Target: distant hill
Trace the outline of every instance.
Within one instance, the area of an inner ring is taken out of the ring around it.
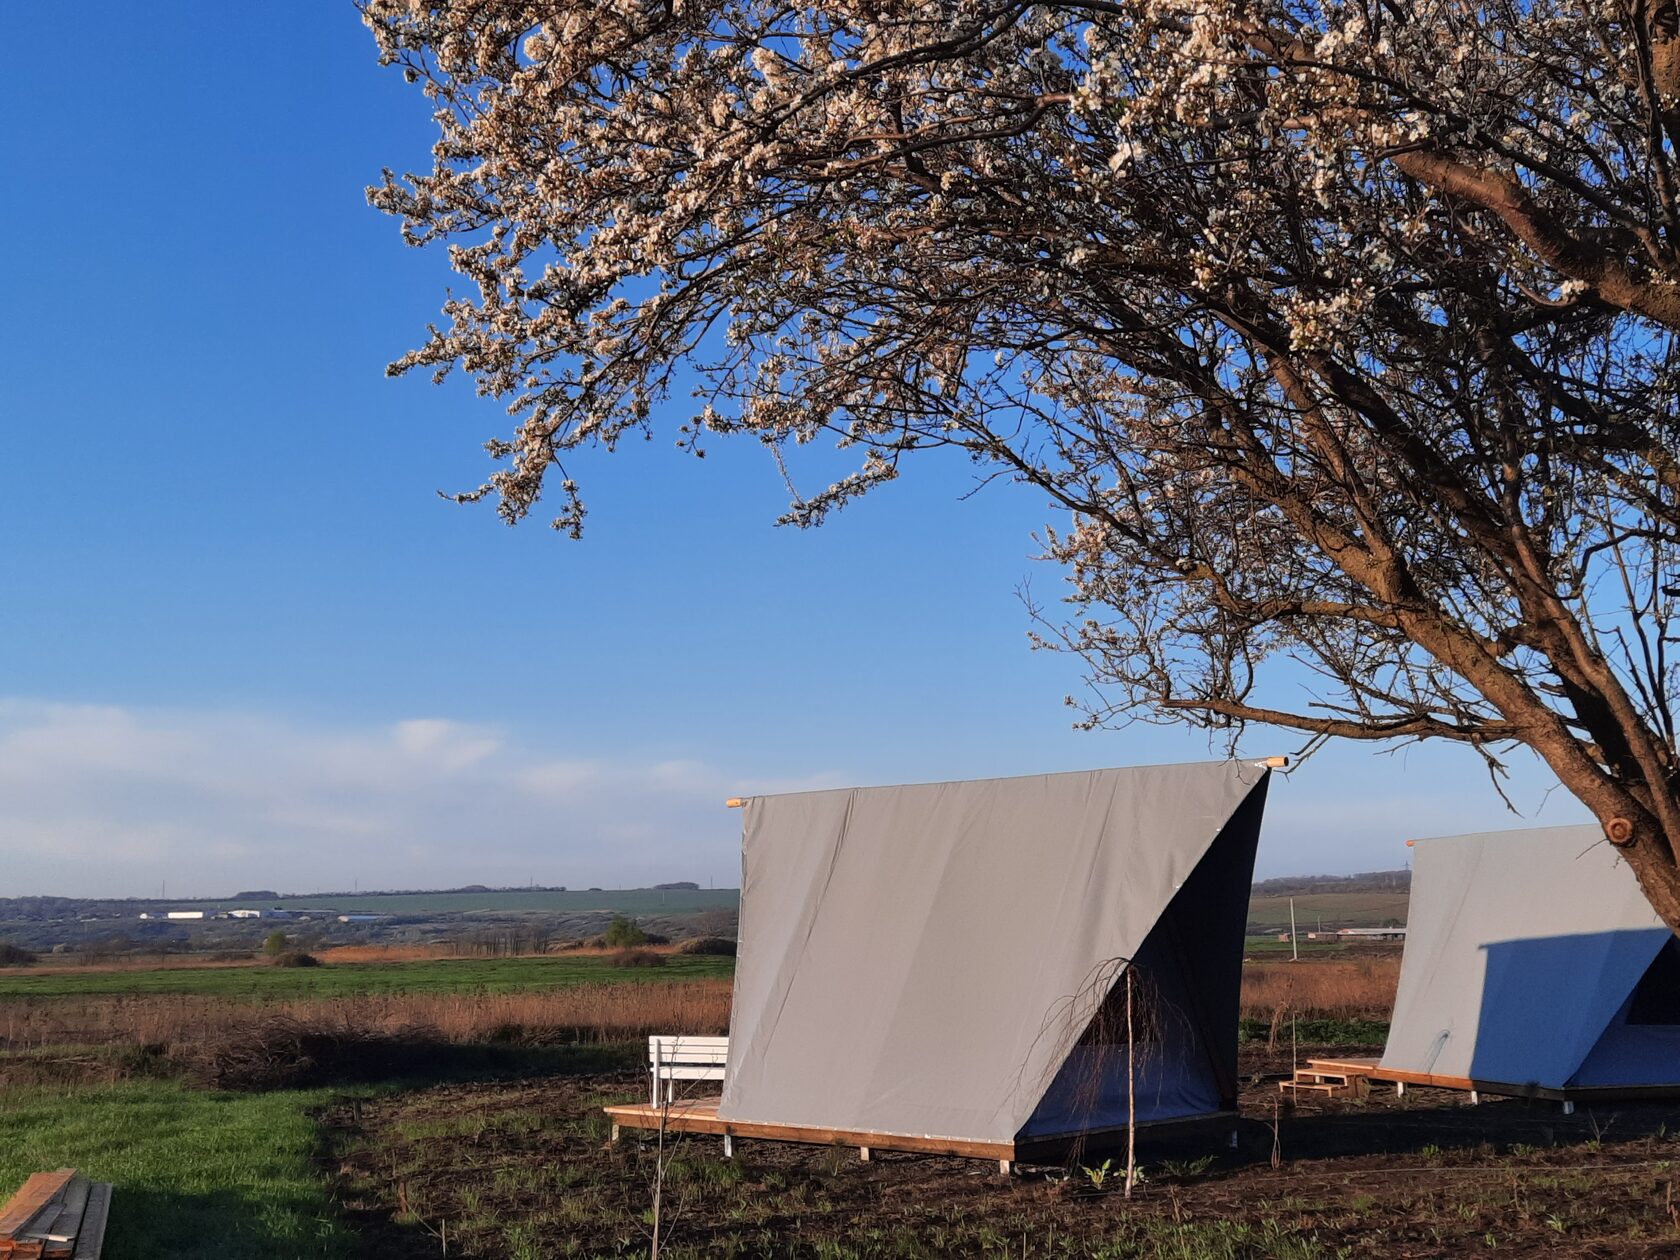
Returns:
[[[1401,869],[1348,875],[1315,875],[1282,877],[1256,882],[1252,888],[1252,897],[1296,896],[1331,893],[1408,893],[1411,879],[1410,870]]]

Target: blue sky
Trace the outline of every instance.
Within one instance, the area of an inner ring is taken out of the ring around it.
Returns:
[[[462,385],[386,379],[382,367],[417,340],[451,280],[443,255],[403,247],[395,223],[365,207],[363,190],[384,167],[423,164],[432,134],[423,98],[385,70],[347,2],[273,7],[99,4],[70,46],[49,5],[9,13],[13,47],[61,53],[15,58],[4,83],[11,153],[0,194],[4,312],[0,317],[0,893],[223,893],[235,886],[423,886],[469,881],[604,884],[675,878],[734,883],[738,821],[723,796],[788,787],[981,776],[1208,757],[1206,738],[1171,728],[1077,734],[1060,697],[1078,686],[1077,662],[1029,652],[1019,585],[1055,600],[1060,576],[1033,561],[1032,531],[1059,519],[1031,491],[994,486],[970,498],[967,466],[935,460],[811,533],[773,528],[786,493],[757,445],[714,443],[704,463],[675,452],[669,438],[574,466],[592,507],[583,543],[435,497],[478,484],[488,466],[480,447],[508,418]],[[1513,825],[1473,755],[1453,748],[1325,752],[1273,794],[1260,873],[1373,869],[1403,864],[1405,837]],[[1568,823],[1585,815],[1538,770],[1520,767],[1514,796],[1531,818]],[[1244,753],[1288,751],[1295,736],[1254,731]]]

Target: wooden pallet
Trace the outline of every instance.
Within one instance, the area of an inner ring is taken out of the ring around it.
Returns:
[[[17,1193],[0,1208],[0,1258],[11,1260],[99,1260],[102,1250],[112,1191],[110,1183],[93,1183],[70,1167],[31,1175]]]

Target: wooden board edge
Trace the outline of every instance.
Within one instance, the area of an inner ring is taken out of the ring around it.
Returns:
[[[668,1133],[691,1133],[738,1138],[779,1141],[809,1145],[833,1145],[994,1160],[1014,1159],[1015,1143],[838,1129],[794,1124],[779,1124],[722,1120],[713,1113],[696,1114],[674,1110],[663,1117],[663,1126]],[[613,1122],[627,1129],[654,1130],[661,1128],[661,1114],[645,1104],[604,1106],[603,1110]]]
[[[0,1207],[0,1238],[14,1239],[31,1225],[48,1208],[61,1199],[67,1186],[76,1173],[75,1168],[62,1168],[52,1172],[38,1172],[30,1175],[16,1193]]]
[[[44,1213],[15,1236],[24,1239],[43,1242],[49,1255],[55,1252],[55,1243],[66,1243],[73,1246],[83,1218],[91,1183],[85,1176],[77,1172],[69,1181],[59,1199],[57,1213]]]
[[[92,1183],[86,1210],[73,1254],[73,1260],[100,1260],[113,1192],[113,1183]]]

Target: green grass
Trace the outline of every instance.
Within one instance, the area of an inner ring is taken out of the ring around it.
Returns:
[[[555,956],[526,958],[464,959],[336,964],[312,968],[281,968],[268,966],[183,968],[76,972],[0,972],[0,998],[146,994],[195,994],[253,1000],[351,997],[361,995],[454,992],[499,993],[621,981],[650,982],[729,976],[734,959],[703,956],[672,955],[658,968],[617,968],[605,956]]]
[[[632,889],[626,890],[511,891],[286,897],[260,901],[206,900],[179,903],[196,908],[232,909],[241,906],[274,906],[297,911],[333,910],[342,913],[417,915],[496,912],[505,913],[603,912],[633,915],[667,915],[696,913],[708,910],[735,910],[740,902],[737,889],[662,890]]]
[[[1293,1027],[1293,1036],[1302,1042],[1320,1045],[1360,1045],[1381,1046],[1386,1042],[1390,1026],[1387,1021],[1348,1019],[1313,1018],[1299,1020]],[[1244,1019],[1239,1021],[1239,1042],[1265,1041],[1270,1037],[1270,1020]],[[1279,1028],[1279,1039],[1287,1043],[1292,1037],[1291,1022],[1285,1021]]]
[[[1326,928],[1383,926],[1392,921],[1406,923],[1409,895],[1404,892],[1366,892],[1362,893],[1331,893],[1299,895],[1294,898],[1296,923],[1300,933],[1316,930],[1321,920]],[[1250,931],[1287,931],[1290,923],[1290,898],[1279,896],[1253,897],[1249,903],[1248,920]]]
[[[0,1195],[10,1195],[31,1172],[70,1165],[115,1187],[105,1254],[115,1260],[232,1260],[348,1256],[354,1238],[339,1216],[322,1175],[310,1160],[318,1137],[311,1111],[342,1090],[239,1095],[196,1092],[169,1080],[100,1087],[0,1092]]]

